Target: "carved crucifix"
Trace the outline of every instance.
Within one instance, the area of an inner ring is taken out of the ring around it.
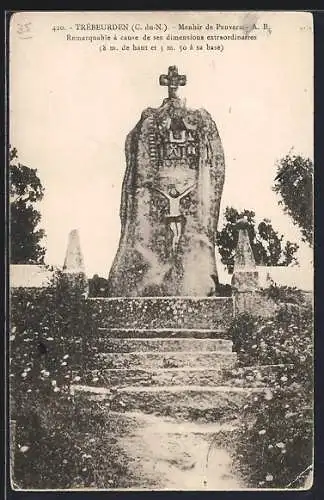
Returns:
[[[169,66],[167,75],[160,75],[159,82],[161,86],[168,86],[168,95],[169,99],[177,98],[177,91],[179,86],[184,86],[187,82],[186,75],[179,75],[177,66]]]
[[[184,221],[184,217],[180,210],[180,202],[182,198],[183,198],[193,190],[196,184],[195,182],[194,184],[181,193],[175,187],[171,187],[168,193],[163,191],[158,188],[153,187],[153,189],[162,195],[168,200],[169,204],[169,214],[165,217],[170,226],[170,228],[173,234],[172,245],[172,249],[174,254],[176,252],[179,241],[183,231]]]

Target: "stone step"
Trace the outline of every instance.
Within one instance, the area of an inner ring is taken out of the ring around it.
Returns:
[[[225,334],[224,329],[213,329],[203,328],[199,329],[187,328],[127,328],[99,327],[98,329],[100,337],[119,338],[191,338],[225,339]]]
[[[93,355],[93,362],[98,370],[105,369],[131,368],[142,369],[165,368],[178,368],[182,367],[201,368],[205,367],[207,369],[217,367],[229,368],[234,366],[236,359],[236,354],[228,352],[206,351],[156,352],[148,351],[146,352],[114,353],[98,353]]]
[[[215,422],[225,419],[237,418],[242,408],[248,401],[252,397],[263,392],[265,388],[238,388],[223,386],[214,387],[198,386],[170,386],[142,387],[131,386],[112,391],[106,388],[77,385],[71,385],[71,392],[75,397],[83,393],[88,399],[107,401],[107,406],[113,411],[140,411],[150,414],[167,416],[188,421],[204,421]]]
[[[157,337],[153,338],[117,338],[101,337],[96,339],[94,348],[99,351],[112,352],[145,352],[152,351],[165,352],[184,351],[188,352],[197,351],[210,351],[225,352],[232,353],[232,341],[221,339],[211,339],[181,338],[161,338]]]
[[[181,368],[139,369],[119,369],[97,370],[92,370],[82,376],[82,383],[97,386],[109,387],[124,386],[160,386],[185,385],[211,386],[220,385],[223,378],[222,373],[223,371],[221,367],[209,369],[205,368]]]

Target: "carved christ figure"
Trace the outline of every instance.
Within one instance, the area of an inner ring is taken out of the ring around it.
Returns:
[[[191,186],[187,188],[184,192],[180,193],[175,187],[171,187],[167,193],[157,188],[153,187],[154,190],[158,192],[162,195],[168,200],[169,204],[169,213],[166,217],[166,220],[169,222],[170,228],[173,234],[172,245],[172,249],[175,254],[182,232],[184,217],[180,210],[180,203],[181,199],[191,192],[195,188],[196,183]]]

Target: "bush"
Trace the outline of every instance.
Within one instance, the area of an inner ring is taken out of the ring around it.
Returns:
[[[249,403],[245,405],[243,416],[243,427],[237,437],[236,454],[236,466],[241,476],[243,476],[248,486],[254,488],[286,488],[292,482],[294,487],[302,487],[305,475],[295,482],[299,474],[308,469],[312,464],[313,432],[313,416],[312,405],[303,396],[293,384],[286,384],[282,383],[260,395],[253,397]]]
[[[12,292],[11,299],[10,354],[10,394],[16,408],[20,408],[21,399],[26,394],[52,392],[56,393],[66,390],[70,383],[73,374],[77,375],[84,363],[83,352],[95,326],[89,305],[77,284],[72,289],[66,276],[60,273],[56,277],[51,287],[37,290],[29,289],[17,289]]]
[[[15,461],[15,482],[18,487],[26,489],[49,489],[82,488],[88,487],[105,488],[124,487],[127,483],[127,461],[114,436],[118,435],[118,426],[114,420],[109,414],[109,408],[105,408],[86,399],[80,400],[77,405],[70,397],[65,397],[61,394],[44,400],[34,400],[34,405],[29,398],[23,408],[29,412],[24,414],[20,413],[18,418],[16,435],[17,449]]]
[[[233,290],[231,285],[227,284],[219,284],[216,290],[216,296],[225,297],[231,297],[233,293]]]
[[[263,295],[271,299],[278,304],[286,303],[294,304],[302,306],[305,305],[305,300],[304,295],[302,291],[295,287],[283,286],[278,286],[273,282],[271,282],[270,286],[262,291]]]
[[[233,348],[238,354],[238,361],[241,366],[276,364],[294,364],[301,367],[301,371],[298,375],[304,378],[303,373],[311,373],[313,362],[312,354],[313,342],[313,312],[310,306],[292,308],[286,305],[282,305],[279,309],[274,317],[270,319],[265,319],[245,313],[236,316],[229,328],[228,333],[229,337],[233,339]]]
[[[312,461],[313,433],[313,327],[313,311],[309,305],[293,306],[283,303],[273,319],[267,320],[246,314],[241,315],[235,318],[229,330],[234,342],[234,349],[237,350],[240,366],[254,365],[254,374],[260,386],[268,386],[262,395],[254,395],[246,405],[242,416],[243,426],[237,437],[236,460],[237,468],[249,486],[255,488],[284,488],[293,482],[292,487],[300,487],[305,479],[304,474],[297,480],[298,475],[305,470],[309,471]],[[284,365],[280,371],[274,366],[272,373],[265,372],[264,365],[278,365]]]
[[[109,297],[110,295],[109,281],[106,279],[95,274],[92,278],[88,280],[89,286],[89,296],[92,297]]]
[[[89,302],[85,300],[83,279],[76,279],[72,288],[67,275],[58,272],[50,287],[43,289],[14,289],[11,295],[10,354],[10,418],[16,421],[16,455],[14,476],[20,487],[27,488],[37,488],[68,487],[79,469],[75,423],[75,410],[69,394],[69,388],[73,379],[78,380],[86,365],[88,345],[96,326]],[[67,465],[61,461],[68,460]]]

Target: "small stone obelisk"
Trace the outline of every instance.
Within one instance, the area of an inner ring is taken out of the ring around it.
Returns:
[[[84,273],[85,271],[84,262],[80,244],[79,234],[77,229],[73,229],[69,234],[67,247],[66,254],[63,267],[63,271],[71,273]]]
[[[254,255],[250,240],[248,229],[249,225],[247,220],[244,218],[237,221],[238,239],[234,262],[234,271],[232,279],[233,294],[236,314],[245,313],[249,313],[253,315],[260,315],[264,317],[271,317],[276,311],[278,306],[272,299],[263,296],[260,292],[260,282],[258,266],[256,264]]]
[[[81,249],[79,234],[77,229],[74,229],[69,233],[67,249],[63,266],[63,273],[68,276],[71,285],[81,285],[81,288],[83,288],[85,293],[89,292],[88,291],[88,286],[83,257]]]
[[[234,261],[234,270],[232,280],[232,286],[238,291],[256,291],[259,287],[259,282],[258,273],[254,256],[250,241],[250,238],[248,232],[248,223],[246,219],[242,218],[237,222],[238,238]]]

